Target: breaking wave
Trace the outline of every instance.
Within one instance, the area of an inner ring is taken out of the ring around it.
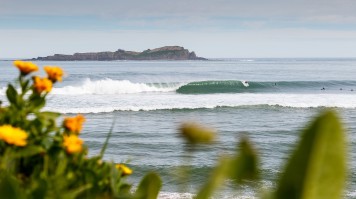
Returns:
[[[134,83],[128,80],[113,80],[108,78],[103,80],[97,80],[93,81],[87,78],[81,85],[77,86],[67,86],[60,88],[54,88],[52,94],[63,95],[73,95],[94,94],[126,94],[133,93],[156,92],[172,92],[181,86],[177,83],[165,84],[160,84]]]
[[[182,82],[160,83],[135,83],[128,80],[115,80],[107,78],[102,80],[93,80],[87,79],[79,85],[75,86],[71,85],[53,89],[52,94],[63,95],[76,95],[91,94],[95,95],[106,94],[122,94],[145,93],[149,93],[156,92],[154,93],[170,92],[182,94],[203,94],[226,93],[281,93],[306,92],[308,93],[322,90],[329,91],[351,91],[356,90],[356,81],[289,81],[267,82],[232,80],[220,80],[222,81],[214,80],[204,81]],[[0,94],[5,92],[0,89]]]
[[[178,88],[176,93],[187,94],[197,94],[220,93],[264,93],[287,92],[304,92],[322,90],[350,90],[356,89],[356,81],[289,81],[267,82],[251,82],[235,80],[225,80],[223,81],[205,81],[191,82]]]

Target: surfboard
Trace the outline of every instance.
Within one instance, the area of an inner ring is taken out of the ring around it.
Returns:
[[[250,86],[248,85],[250,84],[246,81],[242,80],[241,83],[246,87]]]

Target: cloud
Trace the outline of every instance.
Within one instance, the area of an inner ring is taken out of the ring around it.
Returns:
[[[16,57],[32,58],[32,57],[52,55],[56,53],[71,54],[78,52],[114,51],[120,48],[128,50],[141,51],[167,45],[179,45],[195,51],[198,56],[209,57],[321,57],[354,57],[356,38],[356,31],[327,31],[303,29],[285,29],[283,30],[264,30],[256,31],[252,30],[240,31],[154,31],[147,30],[141,31],[76,31],[68,30],[64,31],[52,30],[26,30],[22,31],[14,30],[8,30],[0,31],[0,43],[7,48],[0,49],[1,58]]]
[[[339,23],[356,23],[356,4],[354,0],[315,0],[311,1],[305,0],[251,0],[247,1],[243,0],[165,0],[103,0],[99,1],[95,0],[79,0],[75,1],[71,0],[34,0],[30,1],[26,0],[3,0],[0,4],[0,11],[1,15],[31,15],[46,16],[50,15],[59,16],[93,16],[105,19],[112,19],[124,21],[135,21],[153,18],[161,18],[165,17],[178,20],[183,23],[186,18],[195,19],[203,19],[207,20],[222,17],[229,17],[255,19],[276,20],[302,20],[306,19],[318,21],[327,22],[328,16],[339,19],[330,22]]]
[[[56,53],[71,54],[75,52],[79,52],[115,50],[119,48],[130,50],[142,50],[167,45],[180,45],[196,51],[199,56],[214,57],[317,57],[333,56],[351,57],[356,50],[356,5],[355,0],[244,0],[110,0],[30,0],[0,0],[0,42],[2,46],[0,57],[29,57],[44,56]]]

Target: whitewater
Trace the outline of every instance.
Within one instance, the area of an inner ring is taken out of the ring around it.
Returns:
[[[164,181],[160,198],[192,198],[198,189],[206,180],[217,159],[222,155],[235,153],[236,143],[241,135],[248,135],[261,157],[262,179],[256,186],[265,189],[272,188],[283,166],[283,162],[298,140],[300,131],[313,117],[326,108],[332,108],[338,112],[347,131],[350,148],[350,168],[348,185],[344,198],[354,198],[356,187],[356,59],[245,59],[221,59],[205,61],[134,61],[50,62],[44,61],[36,62],[39,66],[54,65],[62,67],[66,73],[64,80],[56,84],[49,95],[45,110],[59,112],[68,117],[79,113],[84,114],[86,121],[82,136],[89,148],[89,155],[95,155],[99,153],[109,130],[113,127],[113,133],[104,158],[117,162],[127,162],[135,172],[129,179],[135,187],[145,172],[154,171],[159,173]],[[195,121],[217,130],[218,140],[216,144],[202,148],[199,152],[187,155],[182,141],[177,135],[177,130],[182,122]],[[10,61],[0,61],[0,96],[1,106],[6,106],[6,87],[19,73]],[[237,188],[228,183],[214,198],[258,198],[259,190],[245,186]],[[178,178],[180,166],[188,166],[192,171],[193,176],[187,184],[187,190],[181,191]],[[188,156],[192,159],[189,163],[183,160]],[[44,77],[43,71],[35,74]]]

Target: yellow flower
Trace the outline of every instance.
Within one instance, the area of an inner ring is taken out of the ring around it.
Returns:
[[[64,140],[63,144],[66,149],[67,153],[71,154],[74,153],[80,152],[82,151],[82,147],[83,141],[76,135],[72,135],[74,134],[67,136],[65,134],[64,139]]]
[[[52,88],[52,84],[53,85],[51,81],[50,80],[46,78],[42,78],[35,76],[34,78],[33,76],[34,83],[34,87],[37,93],[42,93],[43,91],[48,92],[50,92]]]
[[[79,114],[77,116],[69,118],[65,118],[64,121],[64,127],[68,130],[72,132],[79,133],[82,129],[83,124],[85,120],[84,116]]]
[[[48,75],[48,79],[52,80],[54,82],[58,81],[62,81],[62,77],[64,73],[64,72],[60,67],[54,66],[45,66],[44,69]]]
[[[12,63],[20,70],[22,75],[26,75],[32,72],[37,71],[38,71],[38,66],[35,64],[31,62],[26,62],[18,60],[17,60]]]
[[[0,126],[0,139],[5,141],[6,143],[18,146],[26,146],[27,143],[26,140],[28,136],[28,135],[26,132],[19,128],[13,127],[10,125],[2,125],[4,126]]]
[[[122,173],[121,175],[123,176],[130,175],[134,172],[129,168],[123,164],[116,164],[116,168],[120,170]]]

